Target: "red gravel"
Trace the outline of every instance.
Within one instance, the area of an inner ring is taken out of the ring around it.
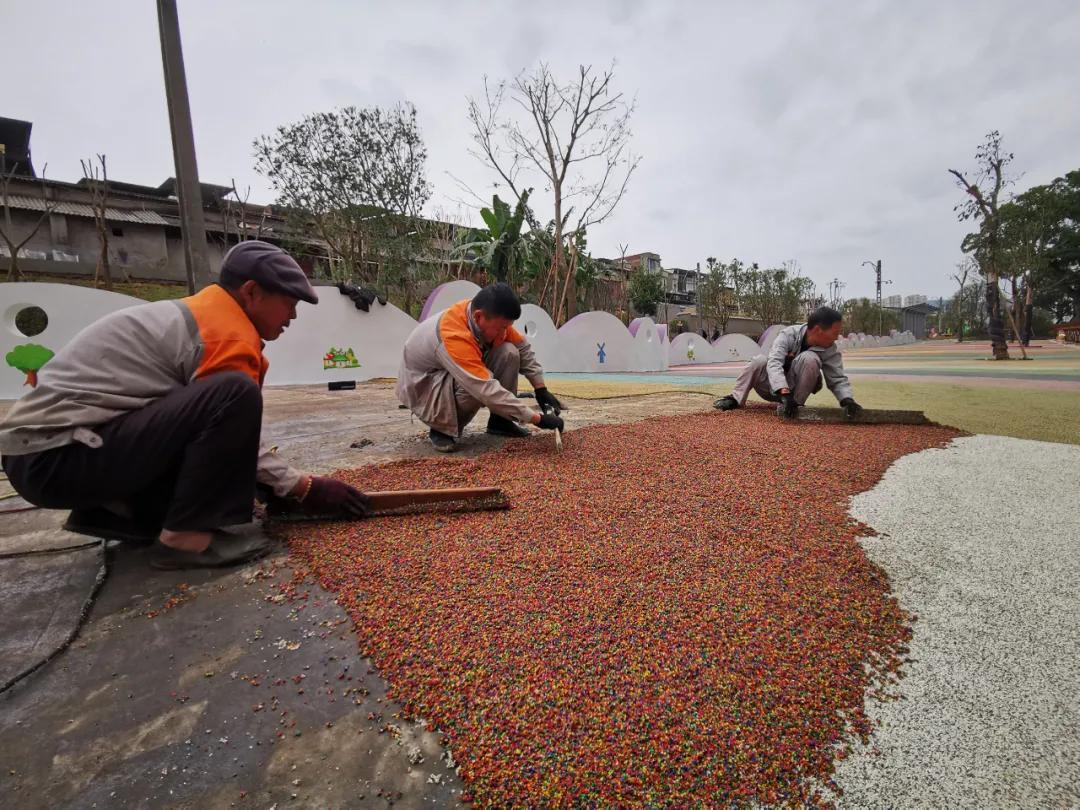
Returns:
[[[910,635],[909,618],[890,595],[886,574],[871,563],[855,539],[859,527],[847,514],[848,496],[870,488],[897,457],[948,441],[958,432],[936,427],[783,424],[765,408],[745,411],[664,418],[573,431],[557,456],[550,435],[516,442],[479,460],[432,458],[340,473],[348,481],[367,489],[479,485],[502,485],[514,504],[509,512],[386,518],[357,524],[290,527],[290,544],[354,619],[362,652],[370,656],[407,712],[445,733],[475,803],[482,806],[552,806],[673,805],[818,801],[846,739],[865,732],[864,695],[897,670]]]

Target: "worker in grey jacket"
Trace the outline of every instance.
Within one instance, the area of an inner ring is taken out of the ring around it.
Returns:
[[[522,424],[531,424],[543,429],[563,429],[562,404],[546,387],[542,369],[526,337],[512,326],[521,314],[521,305],[512,289],[503,282],[484,287],[473,299],[462,300],[420,324],[405,342],[396,390],[398,399],[429,427],[429,440],[438,452],[453,452],[463,429],[483,406],[490,410],[487,433],[512,437],[529,436]],[[534,387],[537,412],[516,396],[519,373]]]
[[[714,407],[723,411],[732,410],[743,406],[752,387],[766,401],[779,402],[778,413],[787,418],[794,418],[811,394],[821,390],[822,379],[851,418],[863,409],[854,399],[851,384],[843,368],[841,353],[835,344],[842,330],[842,315],[833,308],[822,306],[813,311],[806,324],[787,327],[780,331],[768,354],[755,356],[742,371],[731,394],[716,400]]]
[[[260,443],[263,404],[261,388],[269,363],[263,354],[263,342],[278,338],[295,317],[298,301],[317,303],[317,296],[300,266],[281,248],[254,239],[234,246],[224,258],[218,283],[184,299],[143,304],[112,313],[83,330],[42,368],[37,385],[13,406],[0,423],[2,465],[16,491],[29,502],[43,508],[72,510],[64,528],[97,537],[156,544],[152,565],[162,568],[218,567],[247,561],[269,550],[269,540],[260,534],[222,532],[225,527],[251,522],[257,483],[278,497],[314,514],[343,513],[358,516],[367,512],[367,497],[342,481],[301,472]]]

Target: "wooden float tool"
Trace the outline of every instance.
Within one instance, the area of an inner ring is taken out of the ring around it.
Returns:
[[[366,492],[371,508],[370,517],[416,514],[433,512],[446,513],[499,510],[510,508],[509,498],[498,487],[475,487],[471,488],[456,488]],[[349,520],[360,519],[339,514],[333,515],[313,515],[291,510],[282,512],[270,507],[267,513],[269,519],[283,522]]]
[[[809,422],[830,423],[881,424],[926,425],[933,424],[926,416],[923,411],[907,410],[864,409],[857,415],[853,417],[849,417],[843,408],[828,408],[802,407],[796,420]]]

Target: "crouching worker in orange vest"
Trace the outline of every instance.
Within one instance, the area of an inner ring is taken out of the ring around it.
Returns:
[[[365,514],[366,496],[342,482],[298,472],[271,451],[260,447],[263,405],[261,387],[269,364],[262,352],[263,341],[276,339],[296,316],[297,301],[317,303],[317,296],[301,268],[286,252],[268,243],[248,240],[232,248],[223,261],[219,282],[186,299],[145,304],[111,313],[82,331],[41,369],[37,386],[16,403],[0,425],[0,454],[10,482],[27,501],[40,507],[72,509],[66,529],[108,539],[156,543],[152,564],[160,568],[218,567],[252,560],[269,550],[270,542],[261,532],[226,533],[222,528],[251,522],[257,482],[313,513]]]
[[[449,452],[456,450],[456,440],[481,407],[487,407],[491,413],[487,426],[487,433],[513,437],[529,435],[520,422],[546,429],[563,429],[562,404],[545,386],[542,369],[527,339],[511,325],[521,316],[521,305],[510,286],[500,282],[483,288],[472,300],[463,300],[418,325],[405,343],[396,389],[398,399],[429,427],[429,438],[436,451]],[[517,397],[518,376],[523,374],[534,387],[536,402],[544,413],[535,411]]]

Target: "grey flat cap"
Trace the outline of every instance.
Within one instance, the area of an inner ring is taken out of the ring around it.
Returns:
[[[220,273],[220,283],[227,288],[234,288],[246,281],[251,280],[268,290],[282,293],[312,304],[318,303],[318,297],[302,268],[286,251],[272,244],[257,239],[238,243],[225,254]]]

